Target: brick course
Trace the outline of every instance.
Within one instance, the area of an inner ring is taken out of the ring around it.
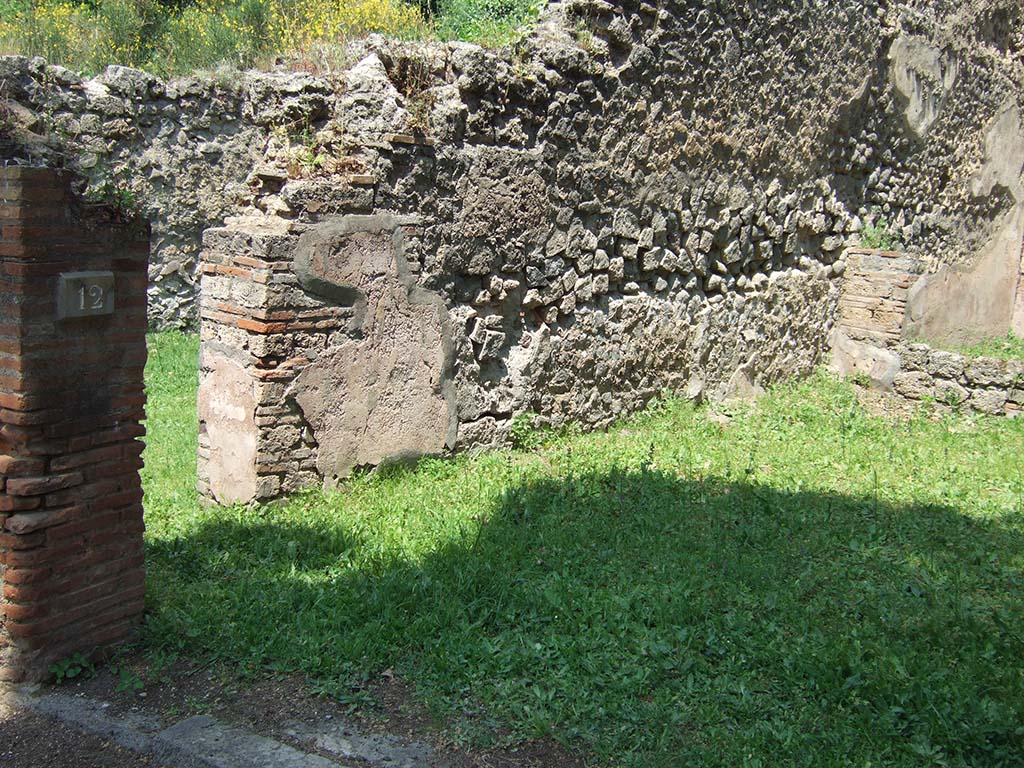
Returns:
[[[88,653],[127,638],[143,610],[142,491],[139,476],[144,399],[142,379],[145,351],[148,227],[122,217],[107,207],[85,204],[70,194],[68,175],[51,169],[14,166],[0,168],[0,680],[38,680],[46,677],[53,662],[79,651]],[[60,273],[109,269],[115,275],[115,312],[111,315],[58,320],[57,287]]]

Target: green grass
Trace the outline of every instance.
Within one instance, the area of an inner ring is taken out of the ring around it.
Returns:
[[[197,438],[196,394],[198,385],[198,336],[175,331],[148,335],[148,357],[146,369],[147,413],[147,434],[142,477],[146,495],[145,506],[148,521],[176,519],[196,507],[196,460]]]
[[[1005,337],[988,339],[960,350],[963,354],[973,357],[992,357],[1004,359],[1017,359],[1024,360],[1024,339],[1011,331]]]
[[[848,386],[825,376],[774,390],[723,429],[686,403],[666,402],[606,434],[551,436],[538,450],[424,461],[417,467],[355,478],[336,493],[307,493],[276,507],[200,508],[193,489],[195,340],[159,335],[152,344],[147,462],[148,646],[225,662],[243,676],[267,670],[305,673],[317,689],[359,703],[361,680],[392,667],[457,735],[475,740],[549,735],[616,766],[1019,766],[1024,761],[1024,422],[962,416],[891,422],[865,415]]]

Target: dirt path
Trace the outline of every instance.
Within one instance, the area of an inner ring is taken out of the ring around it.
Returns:
[[[91,736],[53,719],[21,710],[15,710],[0,690],[0,766],[7,768],[123,768],[160,768],[160,764],[143,755],[138,754],[103,739]]]
[[[229,671],[177,662],[156,670],[140,655],[119,660],[117,673],[106,667],[90,678],[56,686],[9,690],[6,703],[0,702],[0,765],[4,768],[99,768],[193,768],[254,768],[355,766],[376,768],[583,768],[584,757],[552,741],[512,742],[500,733],[489,734],[496,746],[474,750],[451,740],[451,731],[433,719],[416,701],[407,686],[388,672],[361,692],[366,704],[355,711],[328,697],[312,694],[302,679],[295,676],[269,676],[243,681]]]

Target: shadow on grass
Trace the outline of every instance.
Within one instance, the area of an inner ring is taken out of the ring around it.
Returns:
[[[352,525],[339,495],[335,512],[298,523],[275,522],[274,510],[228,513],[182,538],[151,543],[149,643],[176,645],[248,666],[298,670],[339,691],[362,676],[393,666],[442,717],[484,730],[498,722],[525,736],[553,736],[615,765],[986,765],[1024,765],[1024,611],[1021,526],[1016,521],[979,521],[942,506],[890,506],[873,499],[784,491],[754,484],[684,479],[657,471],[614,472],[529,481],[505,491],[480,524],[464,525],[415,562],[371,540]]]

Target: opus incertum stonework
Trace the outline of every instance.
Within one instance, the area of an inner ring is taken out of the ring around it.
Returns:
[[[816,368],[831,349],[909,398],[948,389],[981,411],[1015,413],[1023,399],[1014,365],[953,359],[907,340],[916,334],[940,343],[1024,330],[1021,251],[1024,240],[1024,13],[1019,0],[937,0],[726,3],[575,0],[550,4],[527,37],[497,53],[464,43],[401,44],[374,37],[351,45],[348,69],[330,77],[285,71],[163,81],[139,71],[113,66],[92,80],[34,58],[0,57],[5,111],[42,140],[33,162],[68,166],[84,178],[86,194],[117,188],[151,226],[147,280],[140,248],[113,219],[108,256],[89,250],[88,264],[50,263],[45,238],[23,224],[41,213],[12,198],[0,208],[4,292],[0,310],[1,569],[5,616],[0,645],[5,676],[34,676],[56,652],[118,638],[141,608],[137,450],[144,303],[153,327],[201,327],[200,460],[201,490],[222,503],[271,498],[298,488],[334,482],[359,467],[503,442],[515,418],[602,427],[668,389],[695,399],[740,396]],[[84,367],[71,399],[110,392],[94,423],[62,417],[25,371],[54,365],[54,350]],[[83,286],[78,312],[108,283],[82,273],[115,273],[112,313],[74,318],[74,292]],[[81,578],[95,580],[93,621],[65,608]],[[50,564],[83,547],[86,552],[66,585]],[[115,350],[68,353],[66,339],[78,333]],[[68,219],[82,212],[65,188],[51,214]],[[895,258],[855,249],[873,240],[902,244]],[[100,368],[114,377],[107,388],[86,385]],[[30,246],[49,267],[19,263]],[[96,477],[109,463],[117,488]],[[41,282],[26,288],[23,277],[38,268]],[[102,330],[122,320],[132,329],[121,334]]]

